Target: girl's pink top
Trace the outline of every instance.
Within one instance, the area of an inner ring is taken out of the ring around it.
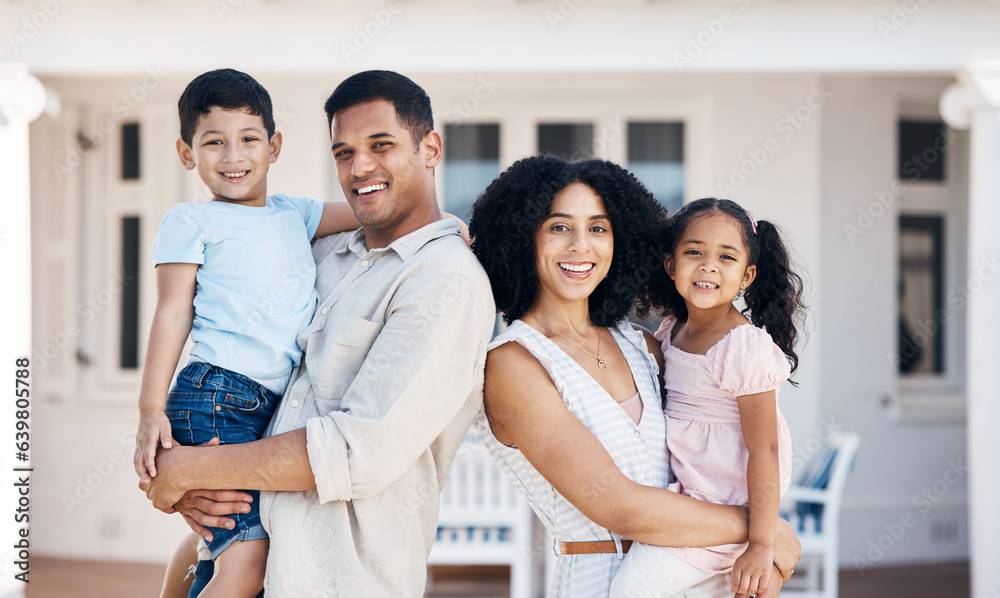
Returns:
[[[662,323],[655,335],[661,342],[665,363],[667,444],[670,455],[670,466],[677,480],[668,487],[672,490],[701,500],[719,504],[744,505],[749,501],[746,476],[748,451],[743,439],[737,397],[774,391],[776,400],[780,384],[790,376],[790,366],[785,356],[766,331],[749,324],[736,327],[703,355],[684,352],[670,343],[675,320],[671,316]],[[722,572],[730,569],[747,544],[733,544],[706,548],[666,548],[687,563],[705,570]],[[777,414],[778,432],[780,491],[783,496],[790,484],[791,466],[791,439],[786,422],[779,410]]]

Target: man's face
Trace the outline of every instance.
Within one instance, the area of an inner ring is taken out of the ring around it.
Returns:
[[[332,150],[340,183],[347,199],[365,230],[367,239],[387,243],[418,228],[413,223],[422,222],[429,204],[435,204],[433,170],[442,157],[440,137],[433,131],[424,136],[419,144],[415,144],[410,131],[399,122],[392,102],[379,100],[355,105],[334,114],[331,126]]]

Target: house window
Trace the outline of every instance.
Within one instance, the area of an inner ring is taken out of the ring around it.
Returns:
[[[941,182],[945,180],[945,161],[949,143],[945,125],[941,122],[909,120],[900,120],[898,136],[899,143],[898,164],[898,175],[900,180],[918,182]]]
[[[121,131],[122,135],[121,152],[121,176],[122,180],[138,180],[140,177],[140,132],[138,123],[122,124]]]
[[[944,218],[940,216],[922,216],[902,215],[899,224],[899,330],[898,369],[902,375],[939,375],[945,372],[944,344],[948,313],[943,307],[944,283]]]
[[[628,167],[635,175],[672,214],[683,205],[684,183],[684,124],[676,122],[629,122],[628,127]]]
[[[122,278],[129,283],[123,285],[120,314],[120,368],[125,369],[137,369],[139,352],[139,301],[140,225],[140,217],[126,217],[121,219],[122,259]]]
[[[538,153],[570,160],[588,159],[594,157],[594,126],[590,123],[582,123],[578,124],[539,124],[537,129],[538,137]]]
[[[444,201],[445,210],[467,221],[471,207],[477,198],[500,172],[500,145],[499,140],[500,128],[498,124],[446,124],[445,129]]]

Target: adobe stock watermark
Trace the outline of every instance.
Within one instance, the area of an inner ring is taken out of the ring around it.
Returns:
[[[874,192],[875,201],[870,202],[865,206],[856,208],[857,216],[854,222],[844,222],[842,228],[850,244],[854,244],[856,238],[868,231],[880,217],[885,215],[907,189],[906,185],[894,180],[887,188]],[[932,145],[924,149],[920,154],[909,157],[900,167],[901,173],[907,176],[909,181],[918,181],[922,174],[944,159],[946,153],[961,137],[961,133],[943,126],[939,128],[939,134]]]
[[[475,113],[485,101],[492,97],[496,90],[502,86],[500,82],[495,80],[493,74],[483,76],[479,76],[477,80],[477,84],[473,91],[458,102],[454,104],[443,113],[443,121],[450,123],[460,123],[467,119]]]
[[[879,19],[876,24],[884,40],[888,41],[892,35],[896,33],[909,22],[912,17],[918,12],[923,5],[927,4],[928,0],[906,0],[900,4],[893,4],[891,12],[888,19]]]
[[[721,10],[715,19],[702,20],[703,29],[692,36],[687,37],[683,52],[676,51],[671,55],[677,70],[682,72],[704,54],[704,52],[718,40],[728,28],[736,22],[739,14],[747,9],[750,5],[750,0],[730,0],[736,7],[735,11],[729,8]]]
[[[561,0],[555,10],[550,9],[545,11],[545,17],[551,30],[556,31],[559,25],[567,21],[578,9],[582,5],[588,0]]]
[[[212,7],[217,16],[220,20],[224,20],[225,16],[230,13],[233,12],[244,3],[244,0],[213,0]]]
[[[1000,270],[1000,260],[995,255],[979,259],[974,275],[965,282],[950,290],[945,294],[947,307],[939,309],[929,319],[911,324],[911,337],[900,348],[899,352],[891,352],[887,354],[887,359],[894,369],[898,369],[901,359],[913,359],[918,357],[922,349],[927,346],[951,319],[965,308],[970,296],[982,290],[987,282],[993,279]]]
[[[820,420],[820,425],[815,434],[807,440],[804,444],[795,447],[792,451],[792,464],[793,472],[810,461],[826,447],[827,447],[837,434],[843,430],[842,426],[835,422],[833,418],[824,418]]]
[[[75,313],[83,324],[91,323],[97,316],[101,312],[111,304],[115,296],[121,294],[125,287],[134,280],[135,276],[127,276],[119,271],[115,271],[110,276],[103,289],[76,305]],[[73,342],[82,332],[80,324],[75,320],[66,323],[61,330],[49,333],[43,344],[34,350],[32,356],[33,368],[36,373],[44,371],[53,359],[63,352],[70,348]]]
[[[63,7],[68,4],[71,0],[37,0],[36,5],[40,8],[28,16],[22,17],[19,30],[8,33],[8,39],[15,54],[19,54],[21,49],[37,36],[41,31],[59,15]]]
[[[52,162],[53,173],[60,182],[81,164],[85,155],[101,146],[111,131],[130,116],[138,107],[160,84],[164,77],[159,66],[145,68],[145,74],[139,82],[113,100],[109,106],[111,114],[98,121],[96,126],[88,130],[80,129],[77,135],[77,143],[66,146],[66,154],[62,162]]]
[[[131,427],[120,434],[119,443],[123,448],[111,450],[101,461],[92,461],[88,472],[74,480],[72,491],[65,491],[61,493],[60,498],[68,513],[72,513],[77,508],[81,506],[117,471],[124,465],[131,464],[132,449],[135,443],[136,428]]]
[[[947,468],[942,476],[913,495],[911,503],[916,511],[906,511],[897,520],[882,524],[882,528],[885,532],[867,541],[867,549],[864,555],[855,555],[853,561],[858,574],[863,576],[865,570],[871,568],[899,543],[916,524],[921,516],[930,511],[957,484],[965,478],[969,468],[960,459],[947,461]]]
[[[803,102],[777,120],[774,126],[776,136],[767,137],[761,144],[746,151],[748,158],[738,164],[732,165],[728,180],[717,180],[716,186],[719,197],[731,197],[740,189],[768,163],[771,156],[780,151],[783,142],[791,140],[826,104],[835,95],[821,83],[809,87],[809,94]]]
[[[375,38],[381,34],[384,30],[403,9],[403,5],[395,0],[390,0],[384,9],[375,10],[370,13],[371,18],[361,26],[355,27],[355,34],[350,43],[345,41],[340,44],[341,51],[346,61],[350,63],[353,57],[359,54],[372,43]]]

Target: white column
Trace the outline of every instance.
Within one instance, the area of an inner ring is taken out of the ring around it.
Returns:
[[[947,89],[940,100],[941,113],[950,127],[970,130],[969,238],[968,243],[969,285],[967,345],[968,351],[967,384],[967,426],[969,470],[969,522],[971,565],[971,598],[998,598],[1000,594],[1000,512],[996,499],[1000,494],[1000,468],[997,464],[1000,448],[1000,371],[996,365],[1000,350],[1000,278],[997,271],[1000,254],[1000,63],[974,67],[960,76],[960,81]]]
[[[15,459],[15,375],[17,359],[31,355],[31,298],[29,156],[28,124],[41,114],[45,101],[45,91],[40,82],[29,74],[25,64],[0,63],[0,218],[0,284],[4,285],[0,297],[0,316],[3,320],[3,331],[0,335],[0,372],[5,380],[0,391],[0,521],[4,521],[0,529],[0,597],[24,596],[24,583],[14,577],[23,571],[17,565],[18,549],[13,546],[22,540],[20,530],[24,524],[14,520],[20,499],[14,484],[19,475],[23,476],[27,472],[15,472],[13,468],[31,466]],[[30,496],[28,517],[37,517],[37,495]],[[30,553],[30,533],[27,539]]]

